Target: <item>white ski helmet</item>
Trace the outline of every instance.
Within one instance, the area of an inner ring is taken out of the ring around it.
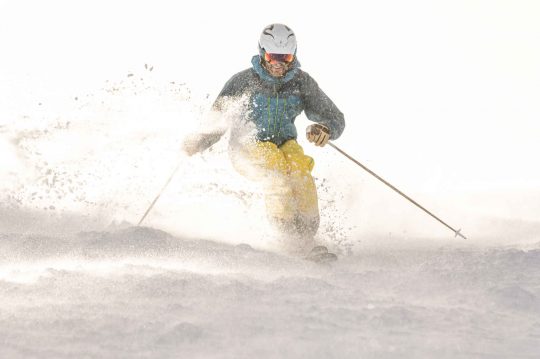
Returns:
[[[263,32],[261,34],[259,42],[259,51],[262,56],[263,52],[278,54],[290,54],[295,55],[297,48],[296,37],[293,31],[288,26],[281,24],[271,24],[264,28]]]

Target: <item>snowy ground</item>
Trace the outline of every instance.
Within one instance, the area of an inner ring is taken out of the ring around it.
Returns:
[[[149,66],[106,83],[101,90],[52,98],[16,97],[0,116],[0,358],[434,358],[540,358],[540,196],[536,182],[532,191],[518,186],[506,192],[489,189],[481,178],[478,194],[459,189],[453,177],[405,154],[388,160],[350,146],[344,147],[379,172],[453,225],[461,225],[469,240],[452,239],[452,233],[331,150],[304,146],[316,160],[315,172],[322,218],[319,238],[341,255],[338,263],[323,267],[282,253],[269,236],[261,193],[232,169],[228,161],[226,140],[205,153],[191,158],[178,156],[182,137],[199,126],[212,98],[192,92],[186,84],[152,78]],[[133,227],[179,162],[179,170],[145,222],[148,227]],[[408,168],[413,162],[431,174],[427,178]],[[407,149],[391,146],[393,153]],[[440,166],[452,167],[442,160]]]
[[[0,357],[7,358],[305,358],[473,358],[538,358],[540,351],[540,243],[520,249],[509,247],[483,248],[461,245],[443,246],[425,241],[401,244],[384,241],[368,246],[330,266],[321,266],[281,254],[208,241],[177,238],[156,229],[131,227],[105,232],[84,232],[71,236],[46,236],[4,233],[0,235]]]

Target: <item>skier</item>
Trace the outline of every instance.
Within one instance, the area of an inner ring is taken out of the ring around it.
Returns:
[[[344,116],[308,73],[302,71],[296,55],[297,49],[296,35],[287,25],[273,24],[264,28],[259,39],[259,54],[252,57],[252,67],[235,75],[227,82],[213,105],[212,111],[227,117],[232,111],[234,120],[231,125],[230,156],[233,166],[243,175],[263,185],[268,218],[283,234],[311,242],[319,226],[319,213],[316,187],[312,175],[314,159],[304,154],[302,147],[297,143],[297,132],[294,122],[296,117],[304,111],[309,120],[315,122],[306,128],[307,140],[322,148],[330,140],[335,140],[341,135],[345,127]],[[226,127],[190,136],[184,141],[183,150],[189,155],[205,150],[217,142],[226,131]]]

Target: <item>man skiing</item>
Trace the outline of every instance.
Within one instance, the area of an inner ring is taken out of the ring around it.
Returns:
[[[311,174],[314,164],[314,159],[306,155],[297,141],[297,132],[294,121],[303,110],[309,120],[315,122],[306,129],[306,138],[317,146],[324,146],[327,142],[339,138],[345,127],[344,116],[308,73],[302,71],[296,55],[297,47],[295,34],[290,28],[282,24],[272,24],[263,29],[259,42],[259,54],[252,57],[252,67],[235,75],[227,82],[211,108],[219,114],[225,114],[233,104],[243,101],[244,105],[235,115],[231,126],[230,157],[234,167],[243,175],[258,182],[263,186],[268,217],[270,221],[289,237],[312,239],[319,227],[319,213],[316,186]],[[189,155],[202,151],[216,143],[225,132],[225,128],[192,136],[184,142],[184,151]]]

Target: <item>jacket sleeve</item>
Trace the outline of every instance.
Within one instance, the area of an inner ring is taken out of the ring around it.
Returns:
[[[325,125],[330,129],[330,139],[333,140],[337,139],[342,133],[345,127],[345,122],[343,114],[332,101],[319,87],[317,83],[309,74],[305,73],[304,94],[304,99],[305,105],[304,110],[307,118],[311,121]]]
[[[225,133],[229,124],[225,120],[229,105],[233,102],[235,98],[241,96],[242,88],[243,75],[242,72],[231,77],[225,84],[212,105],[209,117],[211,118],[213,123],[208,125],[215,128],[211,131],[221,135]],[[214,136],[213,141],[217,141]]]
[[[214,102],[209,113],[206,115],[208,121],[202,130],[197,133],[192,134],[185,138],[183,146],[185,152],[191,155],[205,150],[219,141],[226,132],[229,126],[226,113],[228,105],[234,97],[241,96],[243,89],[243,83],[245,76],[245,71],[235,75],[226,83]]]
[[[212,110],[221,112],[225,112],[227,109],[227,100],[228,98],[240,96],[242,92],[242,83],[245,76],[245,71],[236,74],[228,80],[214,102],[212,108]]]

